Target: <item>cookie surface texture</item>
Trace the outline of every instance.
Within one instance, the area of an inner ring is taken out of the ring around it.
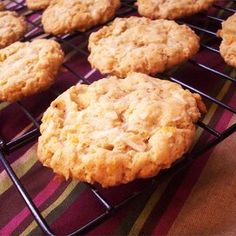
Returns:
[[[235,13],[222,23],[222,30],[221,30],[218,32],[219,36],[223,39],[220,46],[220,53],[223,58],[227,64],[232,66],[235,67],[236,67],[236,13]]]
[[[29,9],[34,10],[39,10],[46,9],[52,1],[53,0],[26,0],[26,4]]]
[[[153,19],[176,19],[187,16],[195,14],[202,11],[206,10],[213,4],[215,0],[161,0],[137,0],[138,11],[140,15]]]
[[[131,72],[138,72],[148,74],[154,74],[158,72],[161,72],[183,62],[194,55],[199,50],[199,38],[190,28],[185,25],[179,25],[173,21],[165,20],[153,20],[143,17],[131,17],[127,18],[116,18],[111,25],[105,26],[96,32],[91,34],[89,40],[89,49],[91,53],[88,59],[92,66],[93,67],[99,70],[104,74],[110,74],[118,76],[125,76]]]
[[[55,34],[55,35],[69,33],[75,31],[84,31],[90,28],[95,25],[104,23],[111,19],[115,14],[120,5],[120,0],[69,0],[71,1],[63,0],[56,0],[58,1],[53,1],[50,5],[45,11],[42,16],[42,22],[45,32]]]
[[[133,73],[124,79],[119,79],[114,76],[95,82],[91,85],[77,85],[72,87],[53,101],[43,116],[40,129],[41,133],[38,145],[38,157],[44,166],[51,167],[55,173],[63,176],[67,179],[70,177],[91,183],[98,182],[104,187],[112,186],[129,182],[137,178],[147,178],[156,175],[161,169],[169,168],[172,163],[183,155],[189,149],[195,133],[195,123],[200,117],[200,109],[205,109],[200,96],[183,89],[178,85],[169,81],[161,80],[139,73]]]
[[[59,44],[52,40],[41,39],[37,39],[32,42],[17,42],[5,48],[0,50],[0,101],[7,101],[11,102],[19,100],[24,97],[34,94],[49,87],[49,86],[53,84],[56,75],[63,60],[64,55]]]
[[[11,11],[0,11],[0,48],[3,48],[17,41],[23,36],[27,29],[27,24],[24,17],[19,15],[15,12]]]

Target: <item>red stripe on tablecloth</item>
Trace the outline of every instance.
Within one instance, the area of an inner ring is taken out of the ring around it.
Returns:
[[[202,171],[208,160],[210,156],[214,149],[211,150],[202,155],[188,170],[185,175],[183,181],[181,181],[180,185],[177,190],[175,194],[172,196],[167,208],[164,212],[159,221],[153,217],[155,214],[155,208],[148,221],[154,222],[158,223],[151,229],[148,223],[149,227],[144,227],[141,232],[145,234],[151,233],[154,235],[166,235],[182,208],[193,188],[200,176]],[[233,116],[233,114],[226,111],[223,114],[221,119],[216,126],[216,129],[225,129],[228,125]],[[169,200],[163,198],[163,202],[158,202],[157,205],[165,204],[165,201]],[[235,101],[236,97],[236,93],[232,98],[230,102]],[[178,177],[183,178],[182,174]],[[167,193],[164,193],[164,197],[165,195]]]
[[[0,235],[10,235],[30,214],[30,213],[27,207],[25,207],[22,211],[17,214],[13,219],[0,230]],[[35,203],[37,207],[39,207],[57,190],[61,183],[61,181],[56,179],[52,179],[49,183],[45,188],[45,189],[40,192],[34,199],[34,203]]]

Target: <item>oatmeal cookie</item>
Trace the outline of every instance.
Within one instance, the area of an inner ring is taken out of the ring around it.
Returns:
[[[80,31],[84,31],[90,28],[95,25],[104,23],[111,19],[115,14],[116,10],[120,7],[120,0],[88,0],[84,1],[80,0],[73,0],[69,1],[65,0],[56,0],[58,1],[53,1],[43,14],[42,18],[42,22],[45,32],[55,34],[55,35],[69,33],[77,30]]]
[[[15,12],[11,11],[0,11],[0,48],[3,48],[17,41],[23,36],[27,29],[27,24],[24,17],[19,15]]]
[[[26,0],[26,4],[29,9],[34,10],[39,10],[46,9],[53,0]]]
[[[67,179],[70,177],[91,183],[99,183],[104,187],[112,186],[129,182],[137,178],[146,178],[154,176],[162,169],[169,168],[173,162],[187,152],[192,142],[195,132],[195,123],[201,116],[200,111],[206,110],[200,96],[183,89],[178,84],[164,80],[160,80],[141,73],[133,73],[124,79],[119,79],[115,76],[95,82],[91,85],[77,85],[72,87],[53,101],[43,116],[40,129],[41,133],[38,145],[38,158],[44,165],[53,169],[55,173],[63,176]]]
[[[151,18],[152,19],[175,19],[195,14],[202,11],[206,10],[212,5],[215,0],[161,0],[137,0],[138,11],[140,15]]]
[[[7,101],[11,102],[19,100],[24,97],[34,94],[49,87],[54,81],[56,75],[63,60],[64,55],[59,44],[52,40],[41,39],[37,39],[32,42],[17,42],[5,48],[0,50],[0,101]]]
[[[218,35],[223,39],[221,44],[220,47],[220,53],[223,58],[227,64],[232,66],[235,67],[236,67],[236,13],[235,13],[222,23],[222,30],[220,30],[218,31]]]
[[[104,27],[96,32],[91,34],[89,40],[89,49],[91,53],[88,59],[92,66],[93,67],[99,70],[104,74],[108,73],[119,76],[125,76],[130,72],[139,72],[149,74],[154,74],[158,72],[162,72],[167,69],[181,63],[194,55],[199,50],[199,38],[187,25],[179,25],[173,21],[165,20],[153,20],[143,17],[130,17],[128,18],[116,18],[112,24]]]

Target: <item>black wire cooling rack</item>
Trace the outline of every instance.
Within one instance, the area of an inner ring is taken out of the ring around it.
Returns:
[[[182,80],[178,77],[178,71],[182,71],[191,70],[193,74],[195,69],[207,77],[214,77],[217,81],[222,79],[222,83],[229,81],[234,85],[236,81],[235,76],[230,75],[225,68],[229,68],[221,61],[224,69],[216,69],[214,63],[207,61],[199,62],[198,57],[201,53],[211,53],[220,60],[219,49],[219,40],[216,33],[220,26],[221,22],[229,16],[236,12],[236,0],[230,1],[217,1],[207,13],[201,13],[196,16],[177,22],[187,24],[201,36],[201,49],[198,55],[184,64],[169,72],[158,76],[175,82],[192,91],[200,94],[208,105],[215,104],[217,108],[236,115],[236,108],[231,105],[226,101],[218,99],[197,86],[196,83],[187,82]],[[39,135],[40,117],[36,117],[27,106],[17,101],[16,105],[21,113],[28,117],[31,124],[31,128],[16,138],[8,140],[4,137],[0,137],[0,160],[4,168],[18,190],[42,231],[47,235],[56,235],[47,223],[34,203],[32,199],[13,170],[8,160],[8,156],[13,152],[36,140]],[[25,16],[29,26],[29,30],[21,41],[27,41],[36,38],[52,38],[58,41],[62,46],[67,56],[71,54],[71,52],[75,52],[84,57],[88,56],[86,45],[89,34],[99,27],[96,27],[84,33],[74,33],[61,36],[54,36],[44,33],[41,24],[41,12],[29,11],[22,0],[5,1],[7,9],[16,11]],[[208,141],[203,140],[201,147],[195,148],[185,156],[169,170],[164,171],[155,178],[149,181],[152,187],[157,179],[159,180],[170,172],[176,173],[182,171],[187,167],[198,157],[206,151],[223,140],[236,131],[236,125],[235,123],[226,129],[218,131],[213,125],[199,121],[197,125],[206,135]],[[83,234],[90,230],[110,216],[117,210],[145,191],[143,190],[138,192],[130,193],[129,197],[115,205],[110,204],[95,186],[87,184],[97,199],[102,203],[105,208],[105,212],[94,219],[92,219],[84,225],[68,235]],[[92,72],[88,73],[86,77],[65,59],[63,66],[74,78],[76,82],[80,82],[88,84],[92,82]],[[122,1],[122,6],[116,15],[121,17],[138,14],[133,0]],[[60,93],[54,89],[49,90],[55,97]],[[4,126],[8,126],[8,122],[4,120]],[[230,8],[225,5],[231,3]],[[221,10],[222,17],[218,17]],[[194,19],[192,22],[188,19]]]

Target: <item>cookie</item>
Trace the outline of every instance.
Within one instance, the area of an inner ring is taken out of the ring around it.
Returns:
[[[91,34],[89,40],[89,49],[91,53],[88,58],[89,61],[93,67],[99,70],[104,74],[108,73],[117,76],[125,76],[131,72],[139,72],[147,74],[154,74],[165,70],[183,62],[194,55],[199,50],[199,38],[187,25],[179,25],[173,21],[163,20],[153,20],[143,17],[130,17],[128,18],[116,18],[111,25],[105,26],[96,32]]]
[[[54,34],[55,35],[69,33],[75,31],[84,31],[90,28],[95,25],[104,23],[111,19],[115,14],[116,10],[120,7],[120,0],[102,0],[98,1],[88,0],[85,1],[81,0],[73,0],[69,1],[65,0],[56,0],[58,1],[53,1],[50,5],[45,11],[42,16],[42,22],[45,32]]]
[[[27,24],[24,17],[19,15],[15,12],[11,11],[0,11],[0,48],[3,48],[17,41],[23,36],[27,29]]]
[[[52,3],[52,0],[26,0],[26,4],[29,9],[34,10],[39,10],[46,9],[49,5],[51,1]]]
[[[99,183],[104,187],[112,186],[129,182],[137,178],[146,178],[154,176],[162,169],[169,168],[173,162],[187,152],[192,142],[195,132],[195,123],[201,117],[200,110],[206,110],[200,96],[183,89],[178,84],[164,80],[160,80],[141,73],[133,73],[124,79],[119,79],[115,76],[95,82],[91,85],[75,85],[54,100],[43,115],[37,152],[39,160],[46,166],[52,168],[54,172],[66,178],[71,178],[91,183]]]
[[[202,11],[206,10],[212,5],[215,0],[177,0],[179,1],[173,0],[137,0],[138,11],[140,15],[153,19],[171,19],[171,20],[195,14]]]
[[[232,66],[235,67],[236,67],[236,13],[235,13],[222,23],[222,30],[220,30],[218,31],[218,35],[223,39],[221,44],[220,47],[220,53],[223,58],[227,64]]]
[[[59,44],[52,40],[41,39],[37,39],[32,42],[17,42],[5,48],[0,50],[0,101],[7,101],[11,102],[19,100],[24,97],[31,95],[43,90],[47,89],[54,81],[63,60],[64,55]]]

